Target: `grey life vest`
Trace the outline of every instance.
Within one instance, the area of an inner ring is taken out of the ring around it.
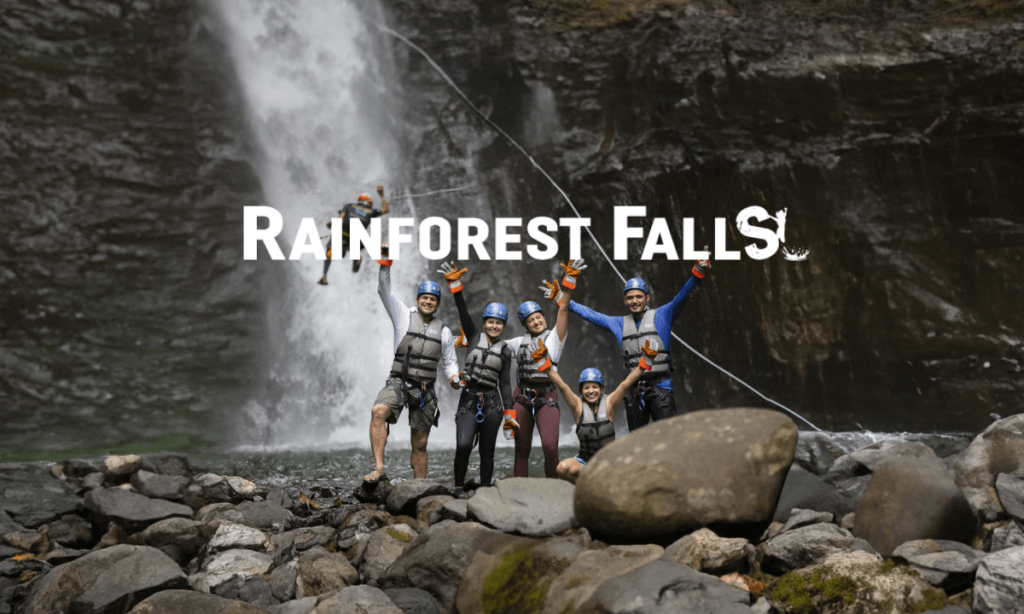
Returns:
[[[630,372],[638,366],[641,357],[646,356],[641,349],[646,341],[650,341],[650,347],[658,351],[658,355],[653,358],[651,371],[643,373],[641,379],[651,379],[660,378],[672,371],[672,367],[668,348],[657,333],[654,321],[657,309],[645,311],[638,325],[632,315],[628,315],[623,318],[623,330],[621,346],[626,372]]]
[[[442,355],[441,332],[444,325],[438,318],[434,318],[427,324],[419,310],[411,312],[409,329],[398,346],[391,370],[391,375],[400,377],[404,380],[410,379],[418,381],[432,382],[436,379],[438,363]]]
[[[580,399],[583,406],[581,417],[575,430],[580,442],[580,457],[586,461],[600,449],[615,439],[615,431],[614,426],[607,416],[606,409],[607,395],[602,395],[599,400],[597,412],[593,411],[589,403]]]
[[[494,388],[498,386],[502,365],[502,351],[506,344],[503,340],[489,344],[488,338],[485,333],[479,333],[477,345],[466,355],[466,372],[469,379],[472,383],[485,388]]]
[[[529,349],[529,345],[535,337],[532,333],[527,333],[521,338],[519,349],[516,356],[518,368],[517,373],[517,379],[521,382],[529,381],[534,382],[545,382],[550,381],[547,371],[542,372],[538,370],[536,362],[531,356]],[[548,335],[549,331],[546,330],[539,335],[544,338]],[[552,366],[557,366],[556,362],[552,361]]]

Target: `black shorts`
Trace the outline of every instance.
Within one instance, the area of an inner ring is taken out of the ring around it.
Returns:
[[[637,393],[637,386],[633,385],[628,392],[624,400],[626,410],[628,427],[631,432],[646,425],[650,422],[672,417],[678,414],[673,391],[651,385],[644,390],[642,397]]]

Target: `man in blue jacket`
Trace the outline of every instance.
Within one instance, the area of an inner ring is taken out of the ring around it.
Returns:
[[[632,431],[651,422],[677,415],[671,377],[672,366],[670,356],[671,327],[690,297],[698,291],[711,266],[709,260],[697,261],[692,270],[693,275],[669,304],[652,309],[648,308],[649,290],[645,280],[634,278],[627,281],[624,290],[624,303],[631,313],[627,316],[615,317],[599,313],[574,301],[570,301],[569,311],[612,333],[621,347],[626,374],[633,370],[644,355],[641,349],[647,340],[658,351],[650,371],[646,371],[637,385],[631,388],[625,399],[628,429]]]

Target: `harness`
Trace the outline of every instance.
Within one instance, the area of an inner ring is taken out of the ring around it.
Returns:
[[[634,389],[638,399],[638,411],[642,412],[645,411],[646,403],[644,398],[647,392],[655,388],[657,384],[670,377],[666,375],[655,380],[638,381]]]
[[[538,404],[552,407],[558,410],[559,408],[557,401],[546,396],[548,393],[556,388],[554,384],[550,383],[538,388],[533,388],[527,387],[520,383],[520,394],[514,401],[525,407],[529,407],[535,416],[538,408]]]

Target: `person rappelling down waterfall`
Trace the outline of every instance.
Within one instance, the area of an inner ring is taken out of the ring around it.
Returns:
[[[467,308],[461,278],[468,269],[458,269],[454,263],[442,263],[440,272],[448,283],[459,313],[462,330],[459,338],[466,340],[468,349],[465,370],[458,376],[463,387],[456,415],[456,450],[454,464],[455,489],[463,489],[474,442],[478,437],[480,460],[480,486],[490,486],[493,472],[496,439],[503,420],[506,439],[511,439],[519,426],[513,416],[511,386],[512,351],[507,343],[500,338],[506,326],[508,309],[500,303],[489,303],[482,312],[483,331],[479,331]]]
[[[384,194],[384,185],[377,185],[377,192],[381,200],[381,209],[374,209],[371,196],[365,193],[361,194],[355,203],[346,204],[343,209],[339,210],[338,215],[342,224],[342,243],[339,257],[345,257],[349,251],[350,237],[349,228],[354,219],[365,224],[371,219],[388,213],[389,206]],[[326,247],[326,257],[323,267],[323,274],[318,283],[322,285],[327,285],[327,274],[332,261],[332,239],[329,238]],[[361,254],[353,261],[352,268],[353,272],[358,272],[362,259]],[[332,221],[327,221],[326,226],[331,229]]]
[[[513,392],[515,419],[519,426],[515,434],[515,452],[514,473],[515,477],[527,477],[529,473],[529,458],[532,447],[534,424],[538,427],[543,451],[545,477],[557,478],[559,431],[560,416],[557,390],[546,373],[538,372],[528,350],[531,340],[539,338],[544,339],[553,364],[557,364],[567,334],[568,316],[558,317],[555,330],[547,330],[547,324],[541,306],[533,301],[526,301],[519,306],[517,314],[521,323],[527,330],[526,334],[507,342],[516,359],[517,367],[517,385]],[[586,266],[582,258],[562,266],[566,271],[566,282],[575,287],[575,278]],[[552,284],[544,280],[545,297],[559,305],[562,294],[556,282]]]
[[[373,404],[370,428],[370,442],[375,465],[374,469],[364,477],[364,481],[374,483],[385,477],[384,455],[390,424],[395,424],[404,408],[408,405],[412,448],[410,462],[415,478],[424,479],[427,472],[427,442],[430,430],[438,423],[437,397],[434,388],[439,363],[443,361],[445,373],[451,386],[456,389],[461,388],[453,334],[436,315],[440,300],[440,285],[432,281],[424,281],[418,287],[415,307],[409,307],[400,301],[391,290],[390,275],[392,260],[387,259],[388,252],[386,243],[381,250],[378,292],[394,327],[394,360],[385,386],[378,394]]]
[[[641,349],[643,355],[636,366],[616,389],[607,395],[603,394],[605,382],[602,373],[595,368],[584,369],[579,378],[578,395],[572,391],[553,366],[542,338],[537,338],[530,343],[529,350],[539,372],[547,373],[571,409],[576,426],[576,433],[580,442],[580,450],[575,457],[561,461],[557,467],[557,477],[574,483],[589,459],[600,449],[615,439],[614,418],[617,408],[621,404],[629,389],[639,381],[642,375],[651,371],[658,352],[650,346],[649,339]],[[558,317],[567,317],[567,308],[563,303]]]
[[[675,416],[677,412],[671,377],[672,366],[669,352],[672,326],[689,299],[698,291],[711,266],[710,259],[697,261],[692,270],[692,275],[672,301],[666,305],[652,309],[648,306],[650,295],[647,283],[638,277],[626,281],[623,296],[624,303],[631,314],[621,317],[614,317],[599,313],[574,301],[569,302],[570,311],[590,322],[612,333],[620,345],[624,362],[624,373],[628,373],[636,368],[644,354],[643,347],[648,344],[657,351],[658,356],[648,363],[652,366],[629,391],[625,399],[628,429],[633,431],[651,422]]]

